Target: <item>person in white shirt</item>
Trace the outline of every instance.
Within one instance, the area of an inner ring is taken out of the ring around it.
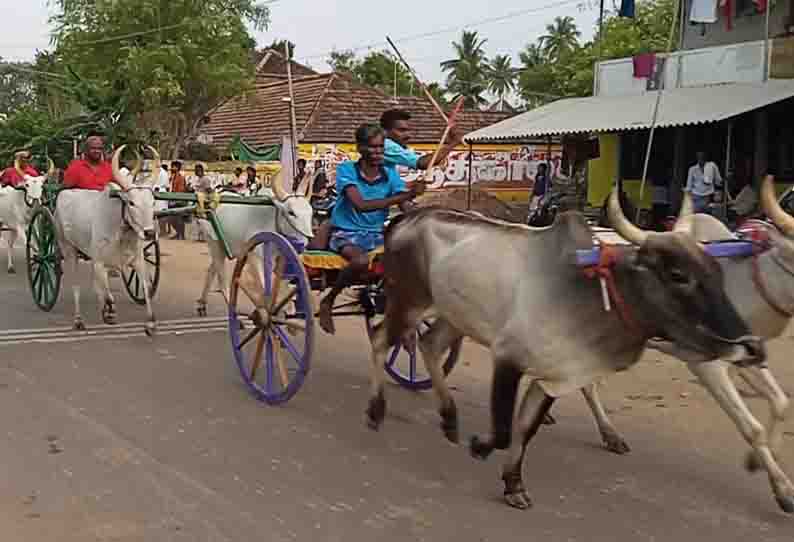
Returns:
[[[705,152],[701,151],[696,153],[697,163],[689,168],[685,191],[690,193],[692,197],[694,209],[695,213],[709,213],[711,201],[715,192],[715,187],[722,186],[722,178],[720,174],[718,166],[712,161],[707,161]]]

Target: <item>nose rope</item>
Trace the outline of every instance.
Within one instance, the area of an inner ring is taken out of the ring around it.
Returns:
[[[626,326],[641,334],[645,334],[647,330],[633,317],[626,303],[617,286],[614,276],[613,269],[620,259],[620,252],[614,245],[606,244],[601,244],[599,251],[599,260],[598,264],[584,268],[583,272],[586,277],[590,279],[600,279],[602,287],[606,288],[608,298],[605,297],[605,310],[609,311],[609,305],[606,300],[611,300],[617,309],[620,318]]]

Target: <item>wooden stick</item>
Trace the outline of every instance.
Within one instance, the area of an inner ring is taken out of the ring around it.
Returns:
[[[416,73],[407,62],[388,35],[386,38],[400,60],[415,80],[420,88],[421,88],[442,118],[448,123],[449,121],[445,112],[437,102],[427,88],[421,81]]]
[[[447,125],[440,142],[434,153],[426,171],[426,175],[430,174],[435,165],[442,146],[443,146],[452,128],[455,124],[456,118],[462,108],[465,98],[461,96],[458,100],[449,118]]]

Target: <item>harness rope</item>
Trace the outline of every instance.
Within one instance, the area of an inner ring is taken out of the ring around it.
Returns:
[[[760,256],[773,248],[771,240],[767,231],[753,223],[750,228],[743,232],[753,244],[752,269],[752,279],[761,298],[776,312],[781,316],[787,319],[794,317],[794,313],[787,310],[778,303],[771,294],[764,282],[760,267]],[[776,259],[774,255],[770,255],[777,265],[781,266],[787,273],[794,274],[783,264]]]
[[[606,244],[601,244],[599,252],[599,261],[597,265],[587,267],[583,269],[584,274],[587,278],[600,280],[602,288],[606,288],[605,299],[605,310],[609,311],[609,300],[615,305],[620,318],[626,326],[639,333],[643,333],[645,331],[642,325],[632,316],[628,307],[616,284],[613,269],[620,259],[620,252],[614,245]]]

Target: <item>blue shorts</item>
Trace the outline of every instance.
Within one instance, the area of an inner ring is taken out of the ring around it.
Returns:
[[[372,251],[379,247],[384,245],[384,238],[383,233],[379,232],[361,231],[353,231],[338,229],[334,229],[329,242],[329,248],[335,252],[340,252],[344,247],[352,245],[357,247],[366,252]]]

